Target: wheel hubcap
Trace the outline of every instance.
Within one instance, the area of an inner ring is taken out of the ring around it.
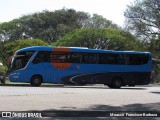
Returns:
[[[39,83],[39,79],[35,79],[34,81],[35,83]]]
[[[121,86],[121,82],[118,80],[116,81],[115,82],[115,86],[117,87]]]

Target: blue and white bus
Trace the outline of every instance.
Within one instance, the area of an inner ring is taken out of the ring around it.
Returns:
[[[151,53],[147,52],[120,51],[108,50],[104,50],[73,47],[52,47],[36,46],[32,46],[34,47],[29,47],[18,50],[13,57],[9,73],[9,80],[12,82],[27,82],[31,83],[31,85],[35,86],[39,86],[43,83],[73,84],[79,85],[92,84],[102,84],[107,85],[111,88],[120,88],[121,86],[125,86],[146,85],[150,83],[151,79],[152,62]]]

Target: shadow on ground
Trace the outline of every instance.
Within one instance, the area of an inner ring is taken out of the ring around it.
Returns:
[[[160,92],[150,92],[156,94],[160,94]]]
[[[79,111],[75,108],[62,108],[62,111],[61,111],[54,109],[44,110],[44,112],[46,111],[50,112],[51,116],[54,112],[54,115],[51,117],[61,117],[61,119],[66,119],[66,118],[71,119],[76,119],[74,118],[79,117],[80,120],[83,119],[102,119],[119,120],[128,120],[132,119],[145,120],[159,120],[159,117],[108,117],[111,115],[109,114],[117,111],[118,112],[123,112],[124,110],[124,113],[131,112],[135,113],[142,112],[150,113],[151,112],[155,113],[159,113],[160,116],[160,101],[159,103],[155,103],[141,104],[131,104],[122,106],[118,106],[102,105],[93,105],[81,111]],[[63,118],[64,116],[65,118]],[[66,110],[63,110],[64,109]]]
[[[55,109],[49,109],[41,111],[36,110],[28,111],[25,112],[31,112],[36,113],[34,112],[39,112],[41,113],[43,117],[47,117],[44,119],[50,120],[54,119],[53,118],[57,120],[93,120],[100,120],[102,119],[107,120],[105,119],[114,120],[128,120],[132,119],[141,120],[159,120],[160,118],[160,117],[114,117],[110,117],[110,113],[114,113],[118,112],[126,114],[127,113],[137,113],[137,114],[145,112],[148,113],[152,113],[157,114],[160,116],[160,102],[158,103],[138,104],[132,104],[121,106],[100,105],[93,105],[85,109],[81,110],[81,111],[75,108],[67,107],[69,108],[61,108],[61,110]],[[36,118],[37,120],[40,118]]]
[[[95,89],[113,89],[111,88],[106,87],[108,86],[100,85],[70,85],[56,84],[44,84],[36,88],[76,88],[74,89],[78,88],[82,88]],[[34,87],[36,86],[32,86],[28,83],[21,83],[23,84],[19,83],[17,84],[0,84],[0,86],[11,87]],[[125,90],[123,89],[132,90],[145,90],[148,88],[141,86],[137,86],[135,87],[122,87],[118,90]]]

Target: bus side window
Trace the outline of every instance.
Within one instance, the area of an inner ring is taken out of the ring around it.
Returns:
[[[124,58],[125,58],[125,65],[129,65],[129,55],[127,53]]]
[[[73,62],[71,58],[72,54],[71,56],[71,53],[66,52],[56,51],[57,52],[52,52],[50,56],[50,60],[51,58],[52,62],[57,63],[68,63]]]
[[[108,53],[110,54],[106,54],[106,64],[116,64],[117,60],[116,59],[116,54],[112,54]]]
[[[139,56],[133,55],[129,55],[129,65],[137,65],[139,63],[139,59],[137,57]]]
[[[106,64],[106,55],[102,53],[100,53],[99,56],[99,64]]]
[[[149,56],[142,54],[129,54],[127,55],[129,60],[128,63],[130,65],[139,65],[146,64],[148,62],[149,58]]]
[[[126,64],[125,63],[126,55],[124,54],[117,54],[117,64],[122,65]]]
[[[99,62],[99,55],[95,53],[93,54],[89,54],[89,63],[92,64],[98,64]]]
[[[40,51],[36,56],[34,60],[33,59],[33,64],[36,64],[46,62],[50,62],[50,52],[44,51]]]
[[[81,63],[82,59],[82,55],[79,54],[81,53],[79,53],[73,52],[75,53],[71,53],[70,62],[73,63]]]
[[[87,53],[81,53],[82,57],[82,62],[81,60],[82,64],[88,64],[89,62],[89,57]]]

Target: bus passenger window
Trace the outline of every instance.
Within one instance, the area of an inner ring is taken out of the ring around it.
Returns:
[[[122,65],[127,64],[125,63],[126,55],[125,54],[117,54],[117,64]]]
[[[99,62],[99,58],[98,54],[89,54],[89,63],[92,64],[98,64]]]
[[[116,64],[116,55],[114,54],[106,54],[106,64]]]
[[[70,62],[73,63],[81,63],[82,59],[82,55],[81,55],[78,53],[72,53],[71,55]]]
[[[34,65],[35,64],[46,62],[50,62],[50,52],[44,51],[40,51],[36,56],[34,60],[33,61]]]
[[[86,53],[82,53],[82,63],[87,64],[85,63],[89,63],[89,61],[88,54]]]
[[[52,62],[57,63],[70,63],[71,61],[71,57],[70,53],[66,52],[53,52],[52,54],[51,52],[50,58]]]
[[[106,55],[101,53],[99,55],[99,64],[106,64]]]

